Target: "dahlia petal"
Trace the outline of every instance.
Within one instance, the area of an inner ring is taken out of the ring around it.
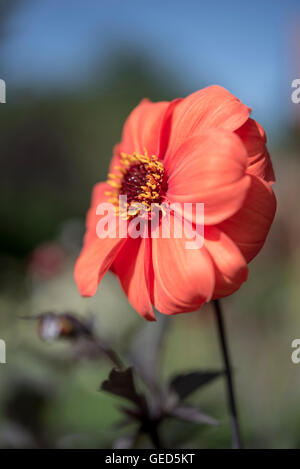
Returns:
[[[267,182],[272,185],[275,181],[275,176],[271,160],[269,153],[267,149],[265,149],[265,151],[260,159],[253,163],[248,168],[246,172],[250,174],[261,178]]]
[[[140,103],[130,114],[125,123],[122,136],[121,147],[121,151],[130,154],[137,152],[143,154],[145,149],[146,149],[151,156],[153,154],[158,156],[160,149],[160,140],[161,130],[163,125],[165,113],[169,106],[169,102],[161,102],[153,103],[146,99],[143,99]]]
[[[159,155],[161,159],[164,159],[165,154],[168,147],[173,117],[174,110],[183,99],[181,98],[177,98],[169,103],[169,105],[166,110],[165,113],[161,130],[160,143],[160,148]]]
[[[205,246],[211,256],[215,268],[216,280],[214,294],[214,299],[229,295],[240,288],[241,284],[247,280],[248,270],[246,262],[240,250],[228,236],[216,227],[210,226],[205,227]]]
[[[214,268],[209,254],[204,246],[198,249],[187,249],[185,243],[191,241],[183,232],[183,236],[179,238],[172,237],[168,239],[160,237],[156,238],[152,236],[152,257],[153,269],[152,286],[153,304],[161,313],[171,315],[196,310],[205,302],[209,301],[212,296],[214,288],[215,280]],[[171,216],[171,223],[176,229],[181,222],[175,216]]]
[[[256,256],[263,246],[275,215],[276,207],[276,198],[269,184],[255,176],[251,176],[251,184],[243,205],[239,211],[231,217],[218,225],[218,228],[229,236],[238,247],[248,263]]]
[[[148,291],[149,280],[150,250],[149,239],[145,238],[134,239],[130,238],[124,246],[119,252],[113,264],[112,269],[119,278],[121,285],[131,304],[141,316],[150,321],[155,321],[155,315],[152,307],[149,290]]]
[[[247,149],[248,157],[248,167],[247,172],[263,179],[270,183],[274,183],[275,179],[272,163],[266,146],[266,138],[264,130],[260,124],[253,119],[249,118],[246,123],[234,132],[242,139],[242,140]]]
[[[166,161],[171,157],[185,139],[205,129],[212,128],[216,128],[233,131],[242,126],[249,116],[249,109],[227,90],[219,86],[213,85],[196,92],[183,99],[174,109],[172,119],[172,124],[167,152],[165,157]]]
[[[182,144],[169,162],[165,165],[168,175],[168,185],[167,198],[170,202],[191,203],[204,203],[204,212],[205,224],[214,224],[222,221],[235,213],[242,205],[249,187],[250,177],[246,175],[247,161],[247,153],[239,137],[230,132],[217,129],[211,129],[195,135]]]
[[[114,232],[110,232],[112,237],[108,237],[100,239],[97,236],[92,239],[88,237],[84,241],[84,245],[79,257],[76,262],[74,272],[74,278],[80,293],[83,296],[92,296],[96,293],[98,285],[104,275],[110,267],[119,251],[128,239],[116,237]],[[116,235],[118,232],[118,217],[116,217]]]

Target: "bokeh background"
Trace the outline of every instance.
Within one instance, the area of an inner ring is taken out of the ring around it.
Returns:
[[[235,1],[119,0],[43,0],[0,0],[0,77],[7,83],[7,104],[0,104],[0,221],[0,337],[7,343],[7,364],[0,366],[0,447],[111,447],[116,438],[127,431],[116,427],[119,400],[97,390],[111,366],[107,361],[74,353],[71,344],[43,343],[38,336],[35,322],[21,317],[49,311],[57,312],[72,311],[85,317],[92,314],[97,331],[125,356],[135,335],[145,327],[144,321],[132,310],[112,273],[106,276],[96,296],[90,300],[80,298],[73,280],[73,265],[80,248],[92,185],[105,178],[113,146],[119,139],[124,119],[142,97],[159,100],[183,96],[212,83],[223,85],[253,109],[253,116],[265,127],[277,178],[275,189],[278,200],[276,219],[264,249],[250,267],[249,281],[235,295],[223,301],[235,370],[243,434],[247,448],[300,448],[300,367],[291,362],[291,341],[300,336],[300,258],[299,181],[300,106],[291,102],[291,80],[300,77],[300,5],[298,0]],[[208,305],[202,311],[168,319],[168,335],[161,350],[159,368],[162,381],[177,372],[203,368],[219,368],[221,363],[213,315]],[[169,422],[164,430],[165,444],[175,447],[217,448],[230,447],[230,437],[223,382],[219,380],[190,398],[199,407],[221,421],[219,428]],[[152,331],[160,326],[151,324]]]

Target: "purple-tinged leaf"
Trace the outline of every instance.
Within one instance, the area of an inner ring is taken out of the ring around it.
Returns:
[[[209,370],[207,371],[196,371],[178,375],[173,378],[170,383],[170,390],[176,393],[179,399],[184,399],[198,389],[203,386],[208,384],[223,374],[223,371],[213,371]]]
[[[172,410],[169,414],[169,416],[183,420],[192,422],[200,424],[205,424],[215,426],[219,425],[219,421],[208,415],[200,411],[196,408],[192,406],[182,405]]]
[[[139,394],[136,389],[133,377],[133,371],[131,367],[126,369],[112,369],[107,380],[102,383],[101,388],[102,390],[129,400],[134,403],[140,408],[144,410],[146,406],[146,401],[143,395]]]

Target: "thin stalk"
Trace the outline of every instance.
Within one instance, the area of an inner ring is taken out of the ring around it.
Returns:
[[[227,396],[231,424],[232,444],[232,449],[242,449],[241,435],[238,417],[238,413],[237,408],[233,382],[232,369],[228,345],[227,340],[221,305],[219,300],[213,300],[214,307],[221,350],[222,353],[226,376],[226,380]]]
[[[107,357],[113,364],[117,369],[121,370],[125,368],[125,366],[121,359],[114,350],[111,349],[103,340],[98,338],[99,337],[92,336],[93,341],[97,346]]]

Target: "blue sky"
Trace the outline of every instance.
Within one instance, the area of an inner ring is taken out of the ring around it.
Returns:
[[[225,0],[214,1],[169,0],[26,0],[10,21],[9,33],[4,50],[5,55],[4,72],[8,83],[21,84],[37,87],[53,85],[66,88],[76,81],[84,83],[89,77],[96,55],[102,66],[105,75],[105,61],[114,54],[120,45],[135,49],[153,61],[156,73],[168,71],[179,81],[187,94],[197,89],[203,84],[218,83],[228,88],[254,109],[254,117],[266,121],[268,125],[275,127],[288,117],[291,108],[290,99],[290,85],[297,71],[295,42],[292,38],[292,30],[296,27],[297,17],[300,25],[300,2],[296,0],[253,0],[249,1]]]

